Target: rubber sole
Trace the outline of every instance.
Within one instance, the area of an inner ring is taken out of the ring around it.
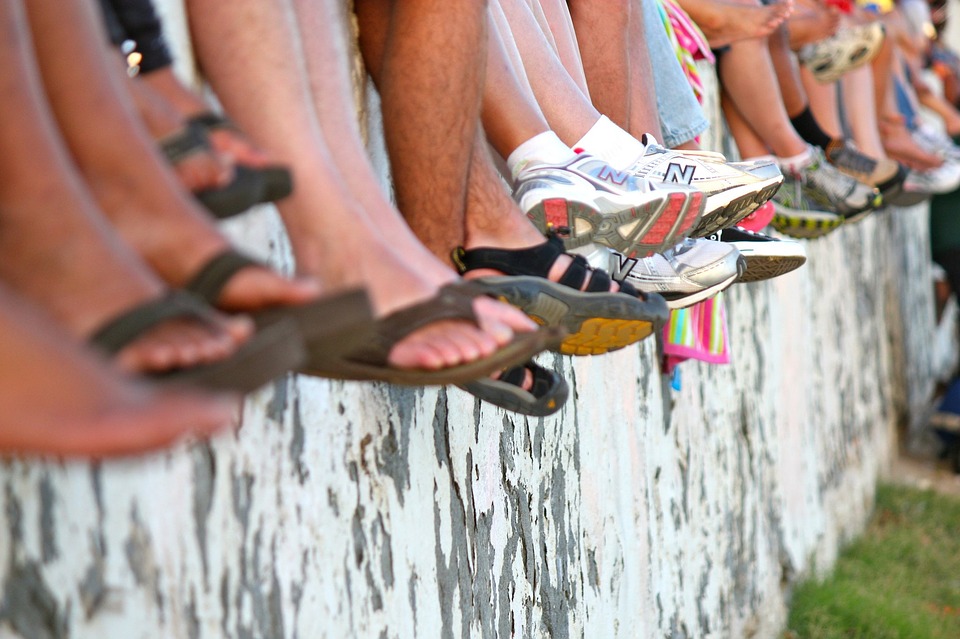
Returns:
[[[752,213],[774,196],[779,189],[783,182],[783,176],[766,181],[761,188],[757,189],[757,184],[743,185],[707,198],[707,212],[704,213],[700,222],[690,235],[694,237],[704,237],[735,224]]]
[[[560,410],[567,401],[569,394],[569,387],[565,380],[554,371],[545,371],[552,381],[551,387],[541,398],[534,397],[530,392],[511,384],[499,380],[489,379],[481,379],[458,386],[481,400],[515,413],[537,417],[543,417],[551,415]]]
[[[684,193],[664,193],[640,206],[627,208],[616,212],[604,213],[587,204],[562,198],[548,198],[534,205],[527,214],[536,227],[544,232],[548,230],[559,231],[559,227],[564,226],[569,230],[567,234],[561,234],[566,250],[579,248],[594,242],[613,248],[628,256],[644,255],[660,250],[667,246],[677,218],[681,216],[687,197]],[[662,225],[658,222],[665,213],[667,217]]]
[[[744,256],[747,265],[745,271],[737,282],[746,283],[768,280],[788,273],[802,266],[808,259],[803,256],[751,256]]]
[[[567,355],[597,355],[619,349],[646,338],[670,319],[667,304],[659,295],[649,295],[644,301],[622,293],[596,292],[582,292],[541,278],[527,277],[494,277],[474,280],[476,284],[484,286],[490,294],[521,309],[536,322],[544,326],[561,326],[568,333],[554,350]]]
[[[817,239],[834,231],[844,223],[843,218],[839,217],[826,219],[808,218],[800,218],[776,213],[771,222],[772,226],[784,235],[799,239]]]
[[[696,292],[685,294],[679,294],[675,295],[663,294],[669,309],[674,310],[685,308],[706,300],[712,297],[733,285],[742,275],[746,270],[746,261],[740,256],[737,265],[737,273],[713,285]]]

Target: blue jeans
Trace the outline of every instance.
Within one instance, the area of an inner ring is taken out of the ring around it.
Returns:
[[[681,67],[665,29],[655,0],[642,0],[646,44],[649,50],[657,101],[657,107],[662,133],[664,138],[661,142],[667,147],[673,147],[693,139],[708,128],[709,124]]]

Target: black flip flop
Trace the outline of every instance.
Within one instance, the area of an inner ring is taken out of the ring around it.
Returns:
[[[238,164],[238,169],[242,166],[247,170],[255,172],[260,176],[264,188],[261,197],[260,203],[273,202],[289,197],[293,190],[293,181],[291,172],[286,167],[278,165],[272,165],[264,167],[252,167]],[[206,133],[218,130],[226,129],[240,133],[240,129],[229,119],[219,114],[212,112],[205,112],[189,118],[188,123],[199,127]]]
[[[242,165],[237,165],[234,170],[234,177],[229,183],[221,187],[199,190],[192,195],[217,219],[226,219],[247,211],[252,207],[265,201],[265,195],[268,189],[264,176],[258,172]],[[159,142],[160,148],[170,164],[174,165],[195,153],[213,151],[202,125],[189,122],[183,129]]]
[[[230,356],[218,362],[147,375],[151,380],[163,383],[188,384],[215,391],[250,392],[301,365],[305,357],[303,340],[292,321],[287,320],[259,330]],[[170,292],[161,298],[139,305],[115,318],[95,332],[89,341],[91,345],[108,355],[114,355],[147,331],[167,321],[178,319],[194,320],[209,325],[216,323],[212,309],[191,295],[180,292]]]
[[[569,394],[569,388],[564,378],[554,371],[542,367],[531,361],[525,364],[513,367],[505,371],[496,379],[489,378],[476,380],[459,386],[463,389],[484,401],[513,412],[529,416],[542,417],[551,415],[559,411],[565,403]],[[533,377],[533,387],[529,390],[522,389],[522,385],[528,369]]]

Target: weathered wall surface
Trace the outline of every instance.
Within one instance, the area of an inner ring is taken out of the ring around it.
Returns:
[[[534,637],[712,638],[775,637],[785,617],[785,595],[796,579],[830,565],[841,543],[860,529],[871,506],[875,480],[894,450],[894,425],[928,394],[932,303],[927,270],[925,209],[920,207],[881,214],[808,245],[809,266],[773,282],[735,286],[727,296],[733,363],[726,367],[684,363],[681,391],[673,391],[659,374],[654,341],[600,358],[541,357],[565,373],[576,393],[559,416],[525,420],[482,404],[457,389],[411,389],[290,377],[249,398],[237,432],[145,459],[91,465],[13,461],[0,466],[1,637],[141,638],[287,637],[291,638]],[[268,210],[230,229],[254,249],[283,244],[276,218]]]

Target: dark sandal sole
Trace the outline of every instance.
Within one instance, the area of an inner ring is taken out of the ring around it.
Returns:
[[[491,379],[479,379],[459,386],[481,400],[512,412],[535,417],[546,417],[559,411],[567,401],[569,394],[569,387],[564,379],[553,371],[549,371],[531,363],[526,366],[535,366],[543,374],[549,375],[551,386],[540,398],[536,397],[530,392],[507,382]]]
[[[194,193],[194,197],[217,219],[226,219],[240,214],[262,202],[265,189],[264,179],[259,173],[241,165],[236,165],[234,180],[222,188],[205,190]]]
[[[504,276],[472,280],[494,296],[521,309],[536,322],[546,326],[562,326],[568,333],[556,350],[566,355],[598,355],[619,349],[646,338],[665,324],[669,317],[667,306],[662,298],[651,294],[646,301],[622,293],[582,292],[541,278]]]
[[[564,336],[563,329],[546,328],[532,333],[523,333],[516,336],[514,340],[488,357],[472,362],[438,370],[399,369],[384,365],[369,364],[352,360],[345,356],[332,358],[324,362],[316,362],[303,372],[316,376],[358,381],[380,381],[400,385],[420,386],[462,384],[489,376],[493,372],[515,366],[530,359],[536,354],[556,346]]]
[[[209,364],[148,376],[152,381],[164,384],[192,386],[214,391],[226,391],[249,393],[301,366],[306,356],[304,343],[292,320],[275,323],[258,331],[229,358]]]

